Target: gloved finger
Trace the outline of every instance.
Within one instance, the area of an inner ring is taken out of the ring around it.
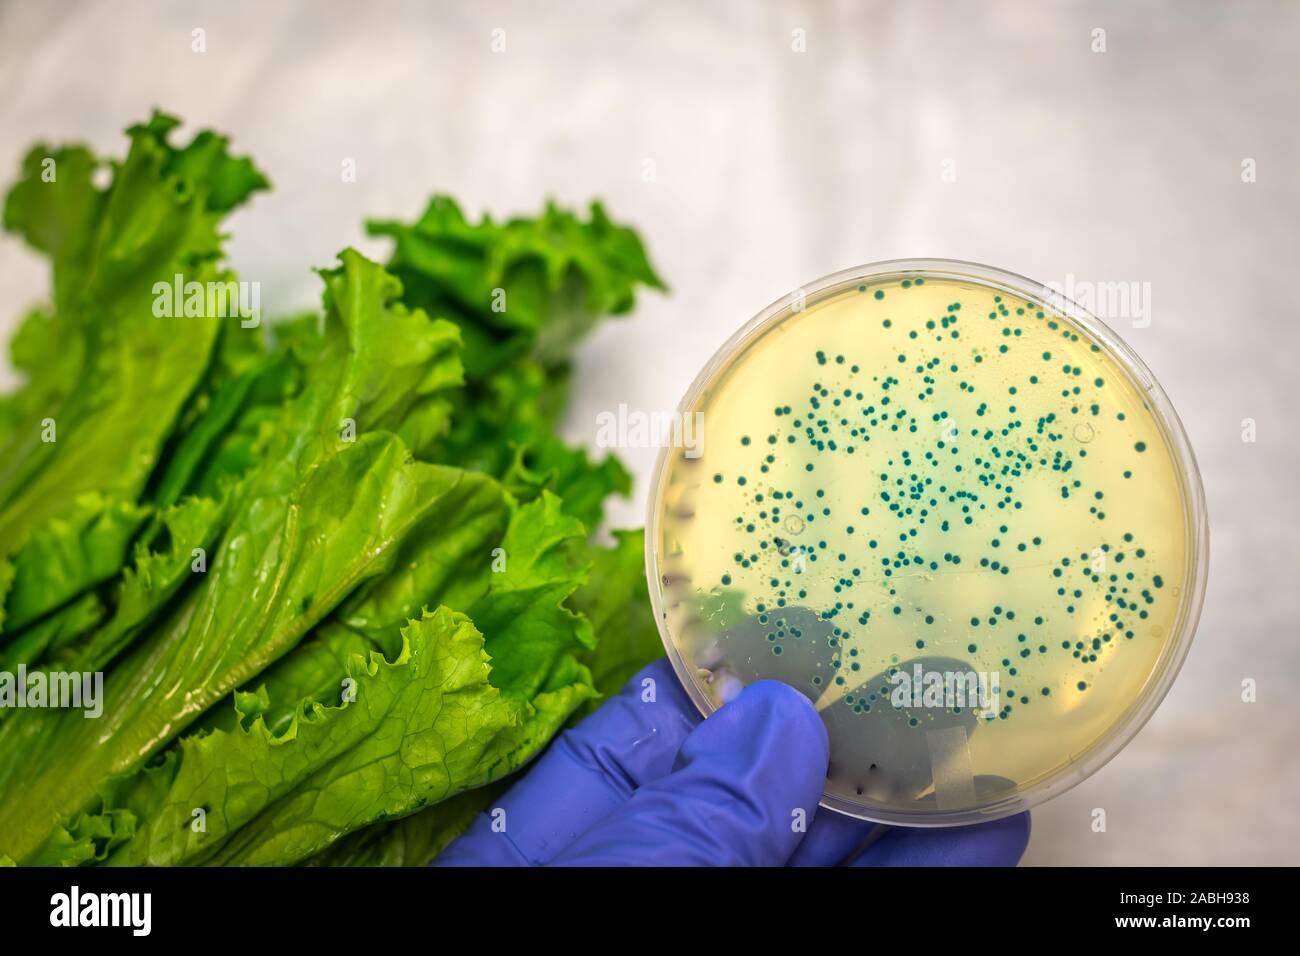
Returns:
[[[529,770],[490,810],[478,817],[467,832],[438,857],[437,865],[537,865],[547,863],[574,838],[629,799],[638,786],[669,774],[682,743],[702,717],[686,695],[666,659],[648,665],[628,682],[622,691],[573,728],[562,733]]]
[[[790,859],[788,865],[804,867],[836,866],[846,861],[859,850],[881,824],[857,819],[821,807],[808,829],[807,834]]]
[[[823,788],[829,756],[827,733],[811,702],[795,689],[771,680],[753,683],[692,731],[683,743],[672,774],[645,784],[601,823],[578,836],[554,861],[558,865],[781,865],[787,861],[803,837]]]
[[[854,867],[889,866],[1014,866],[1020,859],[1027,845],[1031,828],[1029,812],[986,823],[956,827],[930,828],[913,828],[891,827],[877,840],[851,862]]]

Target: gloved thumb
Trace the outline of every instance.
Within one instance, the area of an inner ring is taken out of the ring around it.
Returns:
[[[825,780],[830,751],[825,727],[809,699],[788,685],[763,680],[748,687],[693,730],[681,745],[671,774],[637,788],[633,796],[602,821],[578,837],[552,864],[602,866],[783,865],[789,859],[814,816]]]

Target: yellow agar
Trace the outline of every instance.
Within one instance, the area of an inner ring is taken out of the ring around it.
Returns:
[[[674,448],[662,475],[655,544],[666,627],[679,654],[716,706],[734,685],[770,676],[794,684],[815,700],[831,732],[833,758],[826,792],[851,804],[920,813],[964,810],[1006,798],[1060,771],[1106,740],[1153,678],[1179,614],[1185,571],[1185,509],[1176,460],[1140,388],[1101,344],[1048,306],[971,282],[933,278],[883,281],[851,288],[790,314],[736,354],[708,382],[692,411],[703,413],[703,453],[693,458]],[[893,698],[900,670],[912,677],[938,670],[997,677],[998,701],[964,709]]]

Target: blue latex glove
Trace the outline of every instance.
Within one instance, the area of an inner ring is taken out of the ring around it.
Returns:
[[[695,865],[1015,865],[1024,851],[1029,835],[1028,813],[976,826],[937,829],[885,828],[817,808],[830,754],[825,727],[808,699],[790,686],[771,681],[757,681],[704,721],[665,660],[646,667],[618,695],[557,740],[517,784],[437,859],[436,865],[690,866]]]

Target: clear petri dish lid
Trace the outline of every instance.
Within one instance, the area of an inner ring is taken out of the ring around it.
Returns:
[[[677,676],[705,715],[755,680],[776,678],[812,699],[829,731],[831,758],[822,806],[863,819],[913,826],[962,825],[1018,813],[1080,782],[1117,753],[1147,721],[1171,685],[1193,638],[1206,582],[1208,534],[1200,476],[1178,417],[1148,369],[1111,329],[1051,288],[995,268],[945,259],[881,262],[825,277],[764,309],[729,340],[696,379],[679,407],[695,440],[664,449],[656,466],[647,519],[646,559],[656,620]]]

